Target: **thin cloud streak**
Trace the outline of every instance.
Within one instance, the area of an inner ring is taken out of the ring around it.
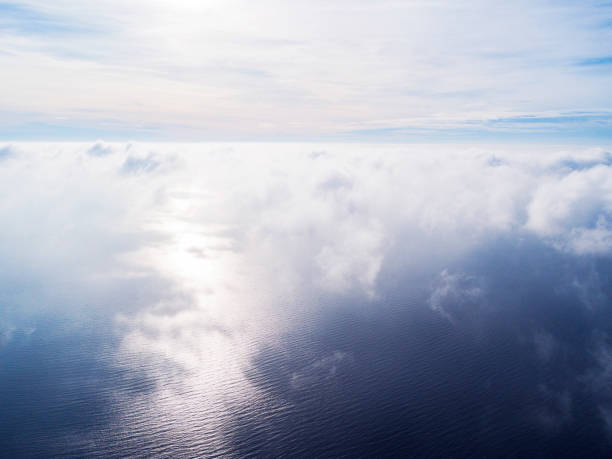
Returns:
[[[473,2],[459,5],[455,2],[299,2],[192,1],[164,2],[46,2],[28,0],[2,4],[8,16],[0,25],[0,83],[12,89],[0,95],[1,138],[23,137],[25,125],[43,140],[48,133],[34,123],[51,124],[64,131],[63,138],[82,138],[85,132],[105,132],[114,138],[153,136],[168,139],[362,138],[361,131],[385,137],[390,129],[404,129],[404,139],[423,138],[422,128],[430,138],[467,131],[473,135],[503,132],[532,135],[533,129],[519,122],[528,117],[549,118],[551,135],[563,135],[568,112],[583,111],[598,113],[605,127],[593,126],[592,119],[576,119],[576,136],[584,138],[592,133],[609,138],[610,100],[607,60],[611,53],[610,30],[599,25],[612,17],[612,9],[596,2]],[[496,122],[508,119],[518,123]]]

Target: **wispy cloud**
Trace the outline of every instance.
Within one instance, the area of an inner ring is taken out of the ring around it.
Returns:
[[[563,126],[571,111],[611,111],[608,68],[612,52],[608,29],[600,25],[612,18],[611,9],[594,1],[553,5],[545,1],[512,3],[475,1],[467,3],[446,2],[326,2],[319,0],[303,3],[268,0],[255,3],[238,0],[194,2],[190,1],[81,2],[25,0],[0,3],[3,18],[0,22],[0,84],[9,89],[0,96],[1,138],[23,138],[37,124],[51,126],[29,135],[44,139],[56,128],[61,132],[52,138],[81,138],[107,131],[116,133],[115,138],[144,137],[198,139],[359,138],[402,133],[433,138],[448,135],[501,133],[513,119],[512,134],[532,133],[524,119],[547,120],[552,126]],[[599,136],[610,130],[609,124],[593,126],[593,118],[581,117],[572,121],[576,135],[587,137],[596,130]],[[564,133],[561,128],[552,130],[557,137]],[[108,119],[122,128],[109,127]],[[549,113],[561,113],[560,121]]]
[[[590,58],[582,60],[578,62],[578,65],[583,66],[595,66],[608,65],[612,65],[612,56],[604,56],[602,57]]]

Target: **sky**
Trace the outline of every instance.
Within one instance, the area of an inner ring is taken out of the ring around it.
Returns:
[[[210,0],[58,1],[26,0],[0,3],[0,140],[146,140],[201,141],[212,140],[353,141],[510,142],[605,143],[612,138],[612,93],[609,89],[612,70],[612,3],[604,1],[450,1],[342,0],[282,1]]]

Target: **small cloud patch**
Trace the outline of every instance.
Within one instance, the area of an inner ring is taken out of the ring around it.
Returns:
[[[156,159],[154,154],[152,153],[145,157],[140,157],[130,156],[126,159],[121,168],[121,172],[128,175],[132,174],[151,173],[159,167],[161,163]]]
[[[10,145],[0,146],[0,161],[13,157],[17,155],[17,151],[15,147],[14,146],[9,144]]]
[[[97,141],[92,147],[87,150],[87,153],[92,156],[99,157],[106,156],[110,154],[114,151],[113,147],[107,144],[102,141]]]
[[[457,315],[461,315],[463,309],[477,305],[483,295],[483,291],[475,277],[460,273],[451,273],[445,268],[440,274],[436,283],[428,300],[428,304],[432,310],[437,312],[450,321],[453,322]]]

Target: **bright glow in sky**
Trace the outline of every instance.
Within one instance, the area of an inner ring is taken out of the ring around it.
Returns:
[[[0,139],[168,139],[181,140],[266,139],[389,140],[560,139],[599,140],[612,138],[612,93],[609,89],[612,70],[612,4],[598,1],[483,1],[311,0],[307,2],[271,0],[177,1],[155,0],[99,0],[67,1],[26,0],[0,3]]]

